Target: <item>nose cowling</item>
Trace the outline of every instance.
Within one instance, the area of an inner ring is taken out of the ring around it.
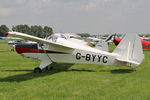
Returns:
[[[32,50],[37,50],[38,48],[37,43],[19,43],[21,44],[16,44],[15,46],[16,52],[20,54],[23,53],[29,53],[34,51]]]

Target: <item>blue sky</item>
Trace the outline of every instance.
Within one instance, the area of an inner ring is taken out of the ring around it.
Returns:
[[[1,0],[0,5],[0,24],[5,24],[9,26],[10,27],[13,25],[23,24],[34,25],[40,25],[44,26],[46,25],[51,26],[54,30],[54,32],[70,32],[77,33],[86,32],[94,34],[103,33],[112,33],[116,32],[120,33],[129,32],[135,32],[139,33],[144,32],[150,32],[150,0]]]

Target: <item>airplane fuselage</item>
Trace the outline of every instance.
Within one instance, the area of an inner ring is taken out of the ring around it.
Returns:
[[[83,51],[83,48],[79,49],[74,49],[67,50],[64,48],[54,47],[50,45],[44,44],[43,44],[42,48],[36,43],[26,44],[28,43],[22,43],[24,44],[20,44],[16,45],[16,51],[20,54],[21,54],[26,57],[29,57],[41,60],[50,60],[54,62],[65,63],[76,63],[87,64],[91,64],[108,65],[116,65],[117,60],[116,62],[115,60],[116,56],[110,53],[104,51],[98,50],[94,48],[88,47],[87,48],[85,47]]]

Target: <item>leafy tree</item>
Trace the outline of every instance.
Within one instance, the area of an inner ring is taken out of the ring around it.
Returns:
[[[30,34],[30,27],[29,26],[25,24],[23,30],[24,28],[24,33]]]
[[[17,30],[15,26],[12,26],[12,31],[16,31]]]
[[[8,32],[9,30],[9,28],[5,25],[1,25],[0,28],[0,36],[6,36],[5,32]]]
[[[13,26],[12,29],[14,31],[20,32],[32,35],[39,37],[45,38],[43,37],[48,36],[52,34],[53,32],[52,28],[47,26],[44,26],[44,29],[43,27],[39,25],[38,27],[38,25],[34,25],[30,27],[29,26],[25,24],[26,25],[21,25]]]
[[[53,33],[53,31],[51,27],[46,26],[45,25],[43,30],[44,32],[44,37],[49,36]]]
[[[30,32],[30,27],[29,26],[25,24],[26,25],[21,25],[13,26],[12,29],[13,31],[25,33],[29,34]]]
[[[36,25],[32,26],[31,25],[30,31],[31,35],[37,36],[38,34],[38,26]]]
[[[43,32],[43,28],[40,26],[38,26],[37,29],[37,35],[35,36],[39,37],[42,37]]]

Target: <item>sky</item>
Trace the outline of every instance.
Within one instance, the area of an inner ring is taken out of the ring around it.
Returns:
[[[82,33],[84,32],[93,34],[108,33],[124,33],[126,32],[131,33],[129,32],[143,33],[150,32],[150,0],[0,0],[0,25],[4,24],[10,27],[12,27],[12,25],[25,24],[32,25],[36,25],[49,26],[53,28],[54,32],[63,32]]]

